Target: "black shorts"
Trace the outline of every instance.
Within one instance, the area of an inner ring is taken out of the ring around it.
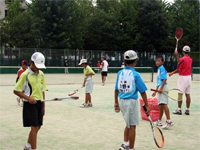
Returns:
[[[102,71],[101,74],[103,76],[107,76],[107,72],[106,71]]]
[[[39,126],[43,125],[43,114],[44,110],[43,109],[43,104],[44,106],[43,102],[39,101],[38,100],[36,104],[31,104],[28,102],[24,102],[23,109],[23,125],[24,127]]]

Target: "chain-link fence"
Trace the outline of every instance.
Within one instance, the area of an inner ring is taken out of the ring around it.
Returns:
[[[72,67],[76,67],[80,61],[80,59],[84,58],[87,59],[91,66],[96,67],[97,62],[100,61],[102,56],[104,56],[108,62],[111,68],[112,67],[120,67],[123,61],[123,55],[124,51],[113,51],[81,50],[55,49],[51,49],[29,48],[6,48],[2,47],[4,48],[0,48],[1,52],[0,57],[1,61],[0,62],[0,66],[20,66],[21,64],[21,60],[25,60],[29,61],[31,56],[33,53],[38,51],[44,54],[44,55],[46,59],[46,63],[45,61],[46,66],[54,66],[61,67],[65,66]],[[156,69],[155,62],[156,56],[161,55],[164,57],[165,62],[165,66],[167,70],[167,71],[171,71],[175,69],[177,65],[176,56],[172,53],[167,53],[145,52],[141,52],[137,51],[139,59],[138,64],[137,62],[137,67],[154,67],[155,72],[157,68]],[[193,60],[193,67],[200,67],[200,53],[198,52],[192,52],[191,56]]]

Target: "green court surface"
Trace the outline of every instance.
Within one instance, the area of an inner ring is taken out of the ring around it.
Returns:
[[[114,113],[114,90],[116,74],[109,73],[107,79],[105,87],[101,85],[101,78],[100,74],[97,74],[93,77],[94,81],[94,89],[92,95],[92,100],[94,107],[90,108],[81,108],[78,106],[84,102],[85,95],[84,92],[84,88],[79,90],[75,96],[79,96],[81,98],[76,101],[70,100],[55,102],[46,102],[46,113],[44,117],[44,124],[38,134],[38,149],[41,150],[103,150],[117,150],[123,141],[123,132],[125,125],[121,113]],[[24,128],[22,125],[22,107],[17,105],[16,97],[13,93],[13,89],[15,84],[16,74],[0,74],[0,89],[1,93],[0,102],[0,150],[21,150],[27,139],[30,128]],[[200,81],[192,81],[191,100],[191,115],[187,116],[184,114],[180,116],[174,115],[172,113],[177,107],[177,102],[169,100],[169,106],[171,118],[175,125],[167,130],[162,130],[165,138],[165,144],[163,150],[200,150],[200,93]],[[83,78],[83,74],[45,74],[48,91],[46,93],[46,99],[51,99],[57,97],[65,97],[74,90],[82,86]],[[154,150],[158,149],[154,142],[149,122],[141,119],[140,116],[140,124],[136,129],[136,135],[135,150]],[[148,89],[155,88],[156,84],[156,73],[154,76],[154,82],[150,82],[148,74],[142,74],[143,77]],[[176,88],[178,75],[168,78],[168,89]],[[151,97],[152,92],[149,89],[147,92],[148,98]],[[183,113],[185,109],[185,98],[184,99],[182,109]],[[165,123],[166,118],[164,114],[162,122]]]

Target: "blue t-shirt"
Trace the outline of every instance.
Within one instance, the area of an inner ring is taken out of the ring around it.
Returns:
[[[163,65],[162,65],[158,68],[157,73],[157,85],[156,86],[158,87],[162,85],[164,79],[167,79],[167,72]],[[167,83],[168,82],[164,83],[167,84]]]
[[[119,91],[118,94],[119,98],[122,99],[138,99],[138,90],[141,93],[145,92],[147,89],[146,85],[145,85],[143,80],[140,74],[138,72],[137,73],[133,67],[127,67],[127,65],[124,69],[119,71],[117,75],[116,86],[115,84],[115,89]]]

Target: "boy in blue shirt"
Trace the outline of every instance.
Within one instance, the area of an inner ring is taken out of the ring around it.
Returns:
[[[149,114],[149,109],[148,105],[146,92],[147,88],[142,79],[140,74],[139,73],[135,71],[134,67],[136,66],[137,62],[137,54],[134,50],[129,50],[124,53],[124,61],[126,65],[124,69],[119,71],[117,77],[115,88],[115,103],[114,108],[115,106],[115,111],[121,110],[124,119],[126,123],[126,126],[124,132],[124,142],[119,149],[120,150],[126,150],[129,146],[129,150],[134,150],[135,137],[136,133],[136,127],[139,123],[138,104],[138,91],[140,92],[145,104],[147,111],[146,113]],[[120,98],[118,103],[118,97]]]
[[[161,128],[166,129],[167,129],[175,124],[170,120],[170,115],[169,110],[167,105],[168,103],[168,97],[164,94],[161,92],[168,90],[167,85],[167,72],[163,65],[164,64],[164,60],[162,56],[158,56],[156,59],[156,66],[158,67],[157,74],[157,83],[156,88],[158,91],[158,97],[159,113],[159,118],[155,123],[156,125],[161,126],[162,126],[162,124],[161,120],[163,115],[163,111],[164,111],[167,119],[166,124],[166,125]],[[157,92],[155,92],[151,95],[154,97],[155,96]]]

